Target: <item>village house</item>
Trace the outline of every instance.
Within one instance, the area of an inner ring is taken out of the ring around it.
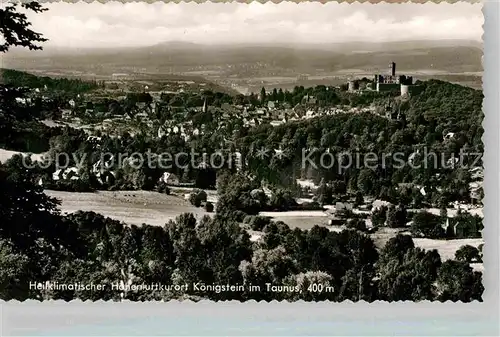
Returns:
[[[273,120],[275,121],[271,121],[270,124],[274,127],[278,126],[286,122],[287,121],[281,120]]]
[[[371,208],[372,213],[377,210],[385,206],[385,207],[389,207],[393,205],[393,204],[387,201],[376,199],[378,200],[374,200],[372,204],[372,210]]]
[[[469,183],[469,189],[471,201],[474,205],[475,204],[482,201],[483,195],[482,190],[483,192],[483,182],[481,181],[475,181],[477,182],[473,182]]]
[[[353,210],[353,205],[352,203],[344,202],[336,202],[335,207],[336,212],[341,211]]]
[[[294,114],[298,116],[298,117],[305,114],[306,110],[304,106],[303,105],[299,103],[294,106],[292,110],[294,111]]]
[[[17,97],[15,99],[17,103],[21,104],[26,105],[31,103],[31,98],[27,98]]]
[[[474,180],[480,180],[484,179],[484,172],[483,168],[479,167],[475,167],[469,170],[469,171],[471,175],[471,179]]]
[[[114,163],[113,157],[112,157],[107,160],[103,162],[100,158],[96,163],[93,164],[92,168],[92,172],[95,174],[99,173],[103,171],[111,169]]]
[[[72,115],[72,111],[68,109],[61,109],[61,117],[64,119],[70,118]]]
[[[62,177],[63,169],[57,169],[52,175],[52,179],[55,181],[62,180]]]
[[[136,118],[138,118],[144,120],[148,119],[149,117],[148,113],[144,112],[141,112],[136,114]]]
[[[444,136],[445,141],[446,140],[454,138],[454,133],[452,132],[450,132],[448,133]]]
[[[160,126],[158,129],[157,133],[157,137],[160,138],[161,138],[167,134],[167,133],[164,127]]]
[[[136,104],[137,108],[142,109],[146,108],[146,104],[148,103],[142,102],[137,102]]]
[[[455,218],[447,218],[446,222],[442,226],[448,235],[454,237],[458,238],[462,238],[473,237],[478,231],[477,223],[474,221],[465,221],[461,219]]]
[[[112,128],[113,124],[113,121],[110,119],[105,119],[102,121],[102,125],[103,129],[107,129]]]
[[[151,111],[152,113],[156,113],[158,104],[156,101],[153,101],[151,104]]]
[[[222,119],[227,120],[231,119],[232,116],[231,115],[228,111],[224,111],[221,117]]]
[[[79,171],[77,167],[70,167],[65,170],[63,174],[63,179],[66,180],[79,180]]]
[[[304,118],[309,119],[315,117],[316,114],[315,111],[311,110],[308,110],[305,115]]]
[[[91,135],[87,137],[87,142],[88,142],[94,146],[96,148],[100,148],[101,137],[98,137],[96,136]]]
[[[267,115],[267,110],[265,108],[262,108],[258,109],[255,111],[256,115],[261,116]]]
[[[102,185],[106,185],[104,184],[110,185],[114,183],[116,174],[114,171],[100,171],[95,174],[97,181]]]
[[[52,178],[54,181],[65,180],[79,180],[79,171],[77,167],[69,167],[71,168],[62,169],[58,169],[52,174]]]
[[[180,180],[179,179],[175,174],[168,172],[164,172],[162,176],[160,178],[161,181],[168,185],[172,185],[175,186],[180,184]]]
[[[345,219],[344,219],[340,217],[335,214],[330,214],[329,216],[328,225],[331,226],[341,226],[345,223]]]

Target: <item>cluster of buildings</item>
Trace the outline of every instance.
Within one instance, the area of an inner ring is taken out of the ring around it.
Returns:
[[[197,128],[193,128],[192,121],[188,121],[181,124],[176,123],[169,121],[163,125],[158,127],[157,138],[161,138],[164,136],[168,136],[173,134],[177,134],[183,137],[187,141],[193,136],[199,135],[203,130]]]
[[[118,168],[124,165],[131,165],[134,167],[138,165],[137,158],[129,157],[123,158],[116,161],[113,155],[106,159],[108,160],[100,159],[94,163],[89,173],[95,178],[100,185],[111,185],[116,181],[117,173],[117,168]],[[70,167],[58,169],[52,173],[52,182],[64,182],[79,181],[81,178],[81,168],[74,166]],[[164,172],[158,181],[166,184],[170,186],[182,186],[186,187],[193,186],[195,182],[181,182],[181,179],[176,175],[170,172]],[[46,186],[45,182],[43,178],[40,178],[37,183],[41,186]],[[88,140],[96,137],[89,136]]]
[[[219,120],[221,127],[235,119],[241,119],[244,126],[250,127],[266,123],[276,126],[289,121],[312,118],[320,116],[347,113],[375,112],[373,108],[354,108],[342,106],[328,107],[319,107],[317,98],[312,95],[305,94],[300,103],[293,107],[284,102],[268,101],[264,107],[241,106],[224,103],[221,107],[209,107],[212,112],[218,110],[214,115]],[[161,92],[150,91],[146,86],[145,90],[153,97],[152,103],[137,102],[133,113],[134,119],[139,120],[147,127],[154,129],[155,136],[159,138],[165,135],[180,134],[187,140],[191,137],[203,133],[203,130],[194,128],[190,125],[184,125],[167,123],[156,128],[150,118],[151,114],[156,114],[161,100]],[[407,96],[418,90],[418,86],[414,85],[412,76],[396,75],[396,65],[393,61],[389,67],[389,73],[384,75],[374,75],[373,81],[365,84],[361,90],[358,81],[349,81],[348,90],[352,92],[358,92],[367,90],[381,92],[399,90],[402,96]],[[103,122],[102,128],[109,130],[114,129],[113,119],[131,119],[130,114],[116,115],[109,106],[109,112],[105,114],[106,118]],[[85,105],[81,96],[68,102],[72,110],[78,106]],[[86,107],[85,113],[92,115],[95,111],[96,103]],[[205,100],[203,106],[198,109],[203,112],[207,112],[209,108]],[[180,86],[186,86],[193,85],[193,83],[176,83]],[[72,113],[68,113],[63,117],[70,117]]]
[[[395,91],[399,91],[402,97],[406,97],[416,93],[421,89],[420,86],[414,84],[413,77],[402,74],[403,75],[396,75],[396,63],[392,61],[389,65],[389,70],[388,74],[375,74],[372,82],[366,84],[365,90],[381,92]],[[359,82],[354,80],[348,82],[348,91],[355,92],[360,90],[359,86]]]
[[[273,126],[277,126],[287,122],[305,119],[309,119],[322,116],[333,115],[347,113],[358,113],[369,112],[373,113],[375,109],[371,107],[358,107],[342,106],[320,107],[316,105],[316,97],[309,95],[305,95],[301,102],[293,106],[286,103],[268,102],[268,106],[252,109],[243,107],[241,113],[232,116],[233,119],[241,118],[243,125],[251,127],[259,124],[268,123]]]
[[[407,93],[408,95],[409,87],[413,85],[413,79],[411,76],[401,75],[396,75],[396,63],[391,62],[389,66],[389,74],[385,75],[376,74],[374,77],[375,90],[379,92],[384,91],[388,91],[400,89],[402,95]]]

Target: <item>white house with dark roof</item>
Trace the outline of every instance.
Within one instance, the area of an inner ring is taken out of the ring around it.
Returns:
[[[79,180],[79,169],[76,167],[71,167],[64,170],[63,175],[63,179],[66,180]]]
[[[107,184],[111,184],[114,182],[116,174],[114,171],[104,171],[100,172],[97,172],[96,175],[97,181],[102,185]]]
[[[54,181],[65,180],[78,180],[80,179],[79,174],[79,169],[76,167],[68,167],[70,168],[62,169],[58,169],[52,174],[52,178]]]
[[[162,181],[166,184],[169,185],[178,185],[180,182],[179,178],[174,174],[169,172],[164,172],[160,179]]]
[[[56,181],[61,180],[62,180],[62,178],[63,170],[61,169],[57,169],[52,175],[52,179]]]
[[[444,137],[444,139],[449,139],[454,138],[454,135],[456,135],[452,132],[448,132]]]

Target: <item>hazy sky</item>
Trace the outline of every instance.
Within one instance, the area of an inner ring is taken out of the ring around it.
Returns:
[[[304,42],[317,43],[340,42],[353,40],[374,41],[383,41],[429,39],[468,39],[481,40],[483,19],[481,4],[458,3],[454,4],[441,3],[411,4],[349,4],[332,2],[324,5],[317,3],[246,4],[232,3],[221,4],[207,3],[155,4],[109,2],[105,4],[97,2],[88,3],[80,2],[72,4],[59,2],[46,4],[49,10],[41,14],[27,14],[35,29],[51,40],[45,45],[68,47],[145,46],[167,41],[184,41],[198,43],[256,43],[260,42],[299,43]]]

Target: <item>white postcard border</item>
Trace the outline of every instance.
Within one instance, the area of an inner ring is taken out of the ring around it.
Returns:
[[[371,336],[380,335],[499,336],[499,268],[500,172],[499,159],[500,155],[499,118],[500,109],[499,60],[500,3],[494,0],[484,2],[484,69],[483,86],[485,98],[484,103],[484,137],[485,199],[484,204],[485,226],[483,235],[485,239],[484,256],[485,271],[483,277],[485,289],[482,303],[448,303],[425,302],[418,303],[352,302],[334,303],[274,302],[270,303],[250,301],[245,303],[233,302],[216,303],[207,301],[198,302],[138,303],[87,302],[75,301],[68,303],[61,301],[0,302],[0,336],[27,335],[187,335],[329,335]]]

